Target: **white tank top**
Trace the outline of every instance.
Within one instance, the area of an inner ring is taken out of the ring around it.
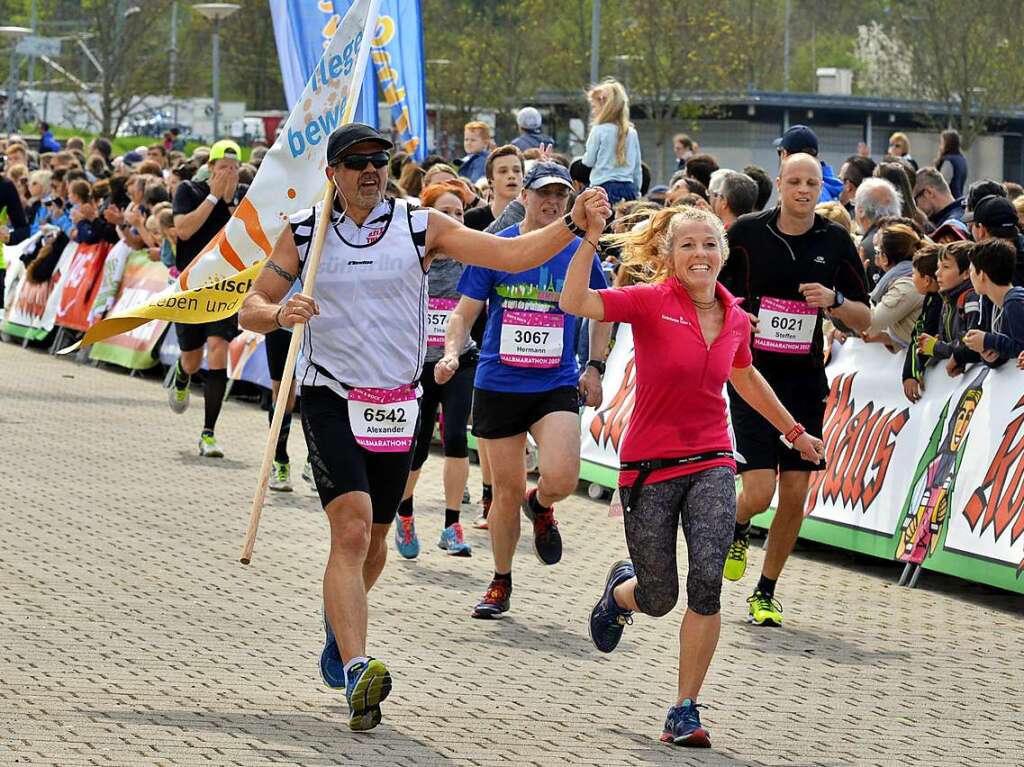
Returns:
[[[428,280],[423,268],[428,210],[414,208],[401,200],[385,200],[378,205],[360,226],[334,209],[325,240],[313,294],[321,313],[305,325],[302,349],[295,378],[304,386],[326,386],[347,399],[347,388],[372,388],[391,389],[416,382],[421,375],[427,344],[427,318]],[[302,278],[306,283],[307,256],[323,203],[291,216],[291,225],[299,252]]]

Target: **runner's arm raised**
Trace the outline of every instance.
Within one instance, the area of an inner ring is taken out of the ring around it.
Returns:
[[[298,322],[305,322],[319,313],[319,308],[313,298],[296,293],[282,306],[280,302],[298,276],[300,268],[299,253],[290,227],[286,227],[277,242],[267,264],[260,272],[244,300],[238,316],[240,326],[244,329],[265,334],[281,328],[291,328]]]
[[[512,238],[503,238],[469,229],[437,211],[431,209],[426,244],[427,253],[442,252],[463,263],[487,267],[495,270],[516,273],[540,266],[573,241],[573,235],[560,219],[539,230]],[[572,219],[580,227],[590,229],[590,221],[599,219],[603,228],[604,221],[612,214],[603,188],[585,190],[576,200],[572,210]]]
[[[736,392],[777,430],[784,435],[790,432],[798,423],[780,401],[768,383],[752,364],[745,367],[732,368],[729,380]],[[793,443],[794,449],[798,450],[804,459],[813,463],[819,463],[824,456],[824,448],[820,439],[816,436],[803,433]]]
[[[465,345],[466,338],[477,319],[486,302],[463,295],[448,320],[445,337],[445,355],[435,366],[435,380],[439,385],[447,382],[458,369],[461,352]]]
[[[592,235],[589,231],[587,237],[578,247],[570,263],[560,295],[559,306],[562,311],[577,316],[599,321],[603,321],[605,313],[603,300],[598,292],[590,288],[590,276],[595,250]]]

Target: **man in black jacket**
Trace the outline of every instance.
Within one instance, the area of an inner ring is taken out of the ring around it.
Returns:
[[[815,213],[823,182],[821,165],[813,156],[801,152],[784,158],[776,184],[779,194],[779,206],[772,210],[740,217],[728,230],[729,258],[719,278],[752,315],[754,363],[780,399],[807,432],[818,437],[822,433],[825,405],[829,389],[824,367],[822,322],[826,314],[857,332],[868,328],[871,318],[864,269],[852,240],[846,230]],[[751,518],[769,508],[778,482],[779,502],[771,528],[761,578],[749,600],[749,621],[759,625],[781,626],[781,608],[774,598],[775,585],[799,534],[811,472],[823,468],[805,461],[789,445],[798,434],[781,435],[730,388],[730,409],[736,441],[738,471],[743,475],[743,490],[738,500],[735,540],[726,559],[725,578],[738,581],[745,573]]]

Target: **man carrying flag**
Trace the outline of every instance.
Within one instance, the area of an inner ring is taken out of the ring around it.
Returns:
[[[192,180],[183,181],[176,190],[173,202],[174,223],[177,234],[176,267],[179,272],[185,269],[224,227],[247,190],[247,186],[239,184],[240,148],[232,140],[220,140],[211,147],[208,163]],[[174,323],[181,353],[168,389],[168,402],[173,413],[183,413],[189,405],[189,386],[191,378],[200,368],[205,346],[207,353],[207,370],[204,383],[204,425],[199,442],[199,455],[205,457],[223,457],[223,453],[216,441],[214,432],[226,391],[228,343],[237,333],[237,320],[232,316],[217,321],[185,324]]]
[[[432,259],[442,255],[467,263],[515,273],[541,265],[569,244],[593,220],[611,215],[603,190],[587,190],[578,197],[570,214],[543,228],[517,238],[502,238],[471,230],[434,210],[416,209],[401,200],[384,199],[392,142],[372,127],[352,122],[335,130],[328,139],[326,177],[336,190],[312,297],[296,294],[280,305],[293,282],[301,276],[304,284],[312,234],[323,211],[322,203],[293,215],[243,305],[238,317],[243,328],[262,333],[304,322],[301,360],[296,373],[303,402],[302,420],[318,492],[331,527],[331,547],[324,578],[326,640],[319,664],[326,685],[346,691],[352,730],[369,730],[381,722],[380,704],[391,691],[391,676],[384,662],[367,655],[367,593],[382,572],[386,558],[386,541],[409,473],[419,413],[417,385],[426,352],[427,275]]]

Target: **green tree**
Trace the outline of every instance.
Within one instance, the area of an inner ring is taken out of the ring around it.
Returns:
[[[940,101],[946,105],[946,121],[958,129],[966,147],[984,130],[994,111],[1020,102],[1024,91],[1015,54],[1020,48],[1024,18],[1024,6],[1016,0],[908,0],[894,23],[894,31],[909,51],[914,79],[918,83],[920,96]]]

